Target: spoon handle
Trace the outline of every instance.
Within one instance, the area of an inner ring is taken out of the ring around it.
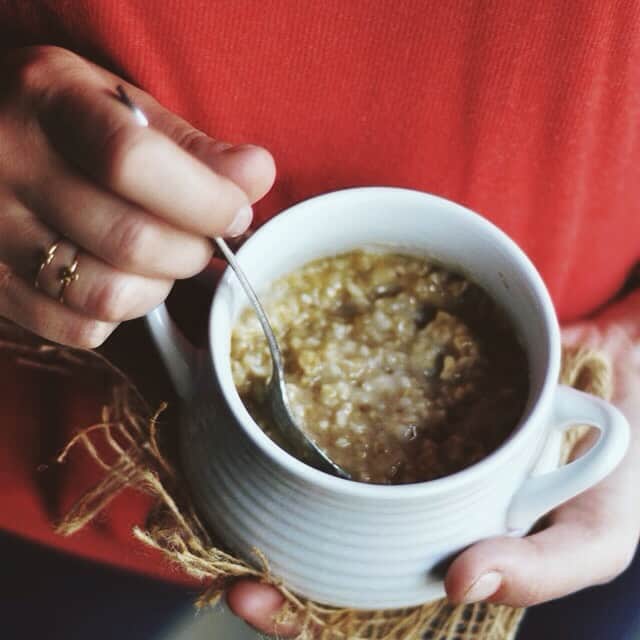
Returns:
[[[238,263],[234,254],[225,241],[225,240],[219,237],[215,237],[214,241],[224,256],[226,260],[234,272],[253,307],[266,337],[273,362],[273,376],[279,379],[282,377],[283,365],[281,353],[268,318],[252,286]]]

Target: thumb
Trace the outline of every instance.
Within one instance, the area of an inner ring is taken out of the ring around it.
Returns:
[[[291,637],[297,634],[299,630],[295,623],[285,623],[277,624],[276,619],[277,615],[284,603],[284,597],[272,586],[261,583],[254,580],[241,580],[233,584],[227,593],[227,604],[233,613],[261,632],[281,638]]]
[[[567,595],[586,587],[607,582],[619,574],[630,563],[635,542],[628,536],[622,535],[613,527],[592,523],[586,515],[582,520],[560,518],[546,530],[525,538],[499,538],[483,541],[468,549],[455,559],[448,571],[445,583],[449,599],[454,602],[468,603],[487,600],[516,606],[529,606]]]

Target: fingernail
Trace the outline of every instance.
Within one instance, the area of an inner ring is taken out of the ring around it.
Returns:
[[[227,229],[225,235],[232,237],[237,237],[246,231],[250,224],[253,216],[252,208],[248,204],[239,210],[232,222]]]
[[[251,150],[258,149],[262,148],[257,145],[252,144],[248,143],[245,143],[234,146],[234,151],[246,151]]]
[[[501,585],[502,581],[502,575],[497,572],[493,571],[484,574],[474,582],[466,592],[462,600],[463,603],[473,603],[482,601],[495,594]]]
[[[239,144],[223,150],[225,155],[229,155],[242,154],[252,151],[261,150],[261,147],[251,144]]]

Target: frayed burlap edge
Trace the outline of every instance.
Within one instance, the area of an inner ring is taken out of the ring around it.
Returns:
[[[133,488],[152,496],[154,504],[144,525],[133,528],[133,536],[143,543],[162,552],[169,561],[189,575],[203,582],[203,591],[195,604],[200,607],[217,603],[232,580],[250,576],[275,586],[284,596],[285,605],[278,619],[283,624],[294,619],[300,624],[297,639],[344,640],[511,640],[515,635],[524,611],[504,606],[482,604],[454,606],[443,600],[412,608],[374,612],[326,607],[296,596],[270,572],[267,558],[256,548],[254,567],[221,549],[200,521],[178,468],[163,451],[159,437],[159,419],[166,408],[164,404],[153,412],[128,377],[98,353],[64,348],[38,341],[3,323],[0,327],[0,348],[14,353],[21,364],[51,371],[55,374],[75,375],[90,368],[107,375],[111,385],[111,402],[103,408],[100,421],[80,431],[61,452],[58,461],[63,463],[72,449],[79,448],[101,467],[104,473],[103,479],[81,497],[56,528],[61,535],[71,535],[84,527],[126,488]],[[610,363],[600,354],[591,350],[565,350],[561,376],[561,382],[609,399],[612,386]],[[586,427],[577,427],[566,433],[563,455],[566,460],[576,442],[584,435]]]

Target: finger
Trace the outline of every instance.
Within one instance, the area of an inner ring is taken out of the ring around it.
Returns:
[[[0,262],[11,266],[12,270],[27,278],[34,278],[43,253],[56,239],[56,235],[52,232],[47,230],[33,214],[10,193],[0,192]]]
[[[227,142],[216,139],[197,129],[191,124],[164,107],[148,94],[134,86],[126,85],[127,94],[133,97],[135,103],[142,108],[151,126],[166,135],[183,149],[203,162],[217,173],[230,179],[246,193],[251,203],[255,202],[264,196],[274,183],[276,171],[274,159],[266,149],[252,144],[233,145]],[[92,65],[100,73],[109,78],[109,83],[114,86],[123,85],[122,80],[116,76]]]
[[[201,271],[208,263],[213,251],[211,242],[206,238],[177,228],[91,183],[81,176],[59,165],[51,167],[49,174],[32,187],[22,189],[19,194],[27,207],[34,211],[50,226],[87,251],[120,270],[154,278],[169,279],[179,279],[189,277]]]
[[[221,276],[227,265],[221,260],[217,258],[214,258],[209,266],[195,277],[195,280],[209,292],[214,292]]]
[[[0,218],[0,261],[33,288],[38,281],[42,293],[57,301],[61,290],[60,270],[71,265],[74,260],[78,259],[77,279],[66,288],[64,296],[65,305],[88,317],[110,322],[123,321],[143,315],[164,300],[172,287],[173,281],[147,278],[123,272],[84,252],[41,223],[39,219],[14,200],[0,198],[0,208],[9,214]],[[38,275],[38,268],[45,254],[55,242],[57,247],[51,262]]]
[[[63,76],[59,86],[51,89],[39,104],[39,118],[43,128],[55,148],[71,163],[90,175],[107,188],[182,229],[207,236],[240,234],[247,228],[252,216],[246,194],[233,181],[217,174],[162,133],[137,124],[129,110],[114,97],[113,86],[86,64],[86,74],[76,70]]]
[[[81,251],[69,242],[63,240],[57,242],[57,247],[51,263],[44,268],[38,278],[39,289],[55,300],[63,293],[64,305],[79,312],[85,316],[109,322],[121,322],[142,316],[165,300],[171,289],[173,282],[148,278],[119,271],[92,256]],[[65,287],[61,280],[62,270],[76,262],[75,276],[78,276]]]
[[[209,291],[213,292],[216,288],[220,278],[228,265],[224,256],[217,246],[215,249],[212,258],[205,268],[195,276],[196,281]],[[236,238],[227,241],[229,248],[235,253],[252,234],[251,229],[248,232]]]
[[[276,172],[274,160],[271,155],[266,149],[252,145],[242,145],[234,146],[220,150],[220,145],[203,133],[195,142],[193,136],[183,147],[198,158],[217,173],[230,179],[244,191],[251,203],[258,201],[267,193],[274,183]]]
[[[126,90],[143,110],[148,118],[152,127],[165,134],[188,152],[198,158],[217,173],[230,179],[246,193],[251,203],[255,202],[265,195],[274,183],[276,172],[275,163],[270,153],[264,148],[250,144],[234,145],[212,138],[158,103],[152,96],[128,84]],[[114,86],[122,81],[116,77],[111,75],[111,81]]]
[[[274,587],[251,580],[242,580],[235,583],[227,592],[227,602],[233,613],[261,632],[271,635],[276,634],[280,637],[293,637],[298,631],[297,627],[289,623],[276,623],[276,617],[284,603],[284,598]]]
[[[61,290],[60,270],[78,260],[77,279],[68,286],[64,294],[65,305],[88,317],[110,322],[122,321],[142,316],[162,302],[168,294],[173,284],[173,279],[150,278],[122,271],[85,252],[42,223],[39,218],[15,201],[0,198],[0,207],[7,211],[8,215],[0,217],[0,261],[6,264],[29,285],[33,287],[44,255],[55,242],[58,246],[52,260],[37,277],[41,292],[57,301]]]
[[[526,538],[499,538],[483,541],[468,549],[455,559],[448,571],[445,583],[449,599],[454,602],[473,602],[486,600],[517,606],[529,606],[570,594],[583,588],[608,581],[620,573],[629,564],[635,545],[633,534],[617,523],[601,520],[591,507],[583,509],[576,505],[558,511],[550,527]]]
[[[0,262],[0,315],[33,332],[49,340],[70,346],[91,349],[101,345],[116,327],[118,323],[109,323],[87,318],[51,299],[25,282],[4,264]]]

